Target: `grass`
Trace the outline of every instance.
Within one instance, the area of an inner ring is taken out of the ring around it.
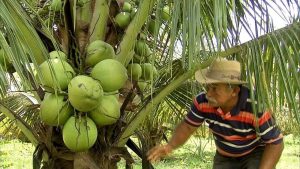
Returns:
[[[32,155],[34,150],[34,146],[32,144],[28,143],[23,143],[17,140],[12,140],[8,141],[0,139],[0,169],[27,169],[32,168]]]
[[[155,169],[184,169],[182,168],[191,169],[208,169],[212,168],[212,161],[215,150],[214,143],[211,141],[202,141],[200,145],[200,142],[193,137],[189,142],[179,149],[175,150],[173,154],[161,161],[154,164]],[[34,148],[31,144],[27,143],[23,143],[17,140],[6,141],[0,139],[0,169],[32,169],[32,156]],[[300,169],[300,141],[299,137],[295,138],[291,135],[287,135],[284,140],[285,144],[285,148],[280,160],[276,168],[279,169]],[[136,155],[132,153],[133,157],[136,162],[133,167],[135,169],[142,169],[141,165],[141,161]],[[118,166],[121,169],[125,168],[123,159]],[[205,151],[200,151],[202,149]]]

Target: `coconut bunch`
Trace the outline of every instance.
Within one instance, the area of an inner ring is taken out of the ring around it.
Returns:
[[[138,88],[141,92],[145,91],[149,83],[153,81],[157,75],[157,70],[154,64],[155,54],[149,46],[147,38],[152,35],[140,33],[139,37],[136,41],[133,49],[134,55],[129,63],[121,63],[116,59],[115,48],[117,49],[119,38],[126,32],[125,30],[135,16],[137,6],[139,1],[125,1],[123,6],[119,9],[111,13],[113,20],[107,24],[106,38],[93,38],[89,39],[81,38],[81,34],[87,36],[85,29],[80,27],[76,29],[79,33],[75,32],[79,42],[72,45],[78,46],[76,52],[61,46],[62,50],[68,51],[68,55],[61,51],[56,50],[49,53],[49,58],[39,65],[38,79],[41,86],[47,93],[42,100],[40,108],[40,119],[46,124],[52,126],[58,126],[62,127],[62,135],[65,145],[72,151],[77,152],[86,151],[94,145],[97,139],[99,127],[111,125],[117,122],[120,117],[120,103],[126,99],[119,96],[119,91],[130,83],[131,89],[137,86],[132,87],[133,81],[137,84]],[[40,14],[44,12],[52,11],[55,16],[63,11],[63,1],[60,0],[46,1],[39,10]],[[84,0],[76,1],[77,8],[81,6],[86,7],[89,2]],[[108,27],[115,28],[116,25],[119,31],[114,31]],[[147,29],[148,22],[144,24],[143,29]],[[61,26],[54,21],[51,25]],[[42,19],[49,19],[46,14]]]
[[[149,83],[154,80],[158,73],[156,68],[153,64],[155,57],[154,59],[154,55],[152,52],[145,39],[139,39],[141,40],[137,40],[136,45],[135,43],[134,53],[132,61],[128,64],[127,69],[127,73],[131,80],[132,80],[136,81],[141,91],[144,91],[148,83]]]
[[[76,74],[72,66],[68,62],[66,54],[61,51],[53,51],[49,53],[49,59],[42,63],[39,68],[41,76],[40,83],[48,93],[46,94],[41,103],[40,110],[40,119],[46,124],[52,126],[62,126],[62,130],[63,140],[66,146],[71,150],[75,152],[85,151],[92,147],[96,141],[98,133],[97,128],[98,127],[114,124],[120,118],[120,104],[118,100],[118,90],[123,87],[128,78],[126,68],[118,61],[114,59],[115,55],[113,47],[102,41],[98,40],[89,44],[86,51],[85,64],[93,70],[88,74]]]
[[[148,35],[154,36],[155,32],[155,27],[157,23],[157,27],[160,28],[162,26],[162,22],[169,22],[171,17],[171,13],[170,8],[168,5],[164,5],[163,7],[159,8],[158,12],[160,12],[160,17],[162,18],[157,20],[159,21],[155,21],[157,17],[156,14],[152,14],[149,20],[146,25],[148,33],[150,34]]]
[[[122,7],[120,12],[116,15],[114,19],[117,26],[118,26],[123,29],[125,29],[129,24],[135,15],[136,11],[137,11],[135,7],[134,9],[131,4],[128,2],[124,2],[123,7]]]

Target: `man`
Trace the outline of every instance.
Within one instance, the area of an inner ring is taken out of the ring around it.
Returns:
[[[195,73],[196,80],[202,84],[206,85],[206,93],[201,93],[194,99],[190,110],[183,121],[177,126],[173,135],[167,144],[152,148],[148,153],[148,160],[152,162],[157,160],[169,154],[175,149],[184,144],[188,139],[204,121],[208,123],[209,127],[213,134],[217,150],[214,158],[213,169],[274,169],[283,151],[283,137],[276,125],[270,111],[265,111],[254,114],[252,107],[256,103],[251,103],[249,91],[243,84],[247,83],[239,79],[241,75],[240,67],[240,63],[236,61],[221,60],[217,60],[207,69],[200,70]]]

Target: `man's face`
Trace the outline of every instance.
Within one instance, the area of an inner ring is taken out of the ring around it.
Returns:
[[[219,84],[209,84],[205,85],[206,94],[206,98],[207,98],[209,104],[214,107],[219,107],[226,106],[229,101],[235,96],[234,91],[230,86],[229,84],[217,83]]]

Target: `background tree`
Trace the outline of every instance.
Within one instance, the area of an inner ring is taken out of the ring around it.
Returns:
[[[126,144],[143,158],[143,168],[152,168],[145,158],[145,153],[152,146],[160,142],[166,129],[165,124],[171,124],[180,118],[190,103],[192,96],[201,89],[192,78],[195,71],[208,66],[215,58],[224,57],[241,61],[243,70],[243,76],[247,78],[251,91],[251,97],[258,102],[257,110],[271,107],[275,115],[295,124],[294,130],[299,132],[299,66],[299,13],[292,12],[299,9],[298,1],[233,1],[213,0],[209,1],[145,0],[138,1],[106,0],[9,0],[0,2],[0,37],[1,55],[0,76],[1,98],[0,103],[1,121],[10,123],[7,130],[12,131],[14,126],[21,130],[25,137],[37,147],[34,156],[34,168],[115,168],[120,158],[125,158],[128,168],[133,161],[125,146]],[[276,31],[270,11],[274,11],[290,24]],[[136,133],[142,145],[137,147],[130,137]],[[243,36],[250,36],[250,41],[246,42],[242,41]],[[113,106],[116,99],[120,102],[120,107]],[[43,116],[44,110],[53,116]],[[83,96],[77,93],[82,90],[86,92]],[[114,113],[106,115],[102,110]],[[72,137],[76,139],[66,140]]]

